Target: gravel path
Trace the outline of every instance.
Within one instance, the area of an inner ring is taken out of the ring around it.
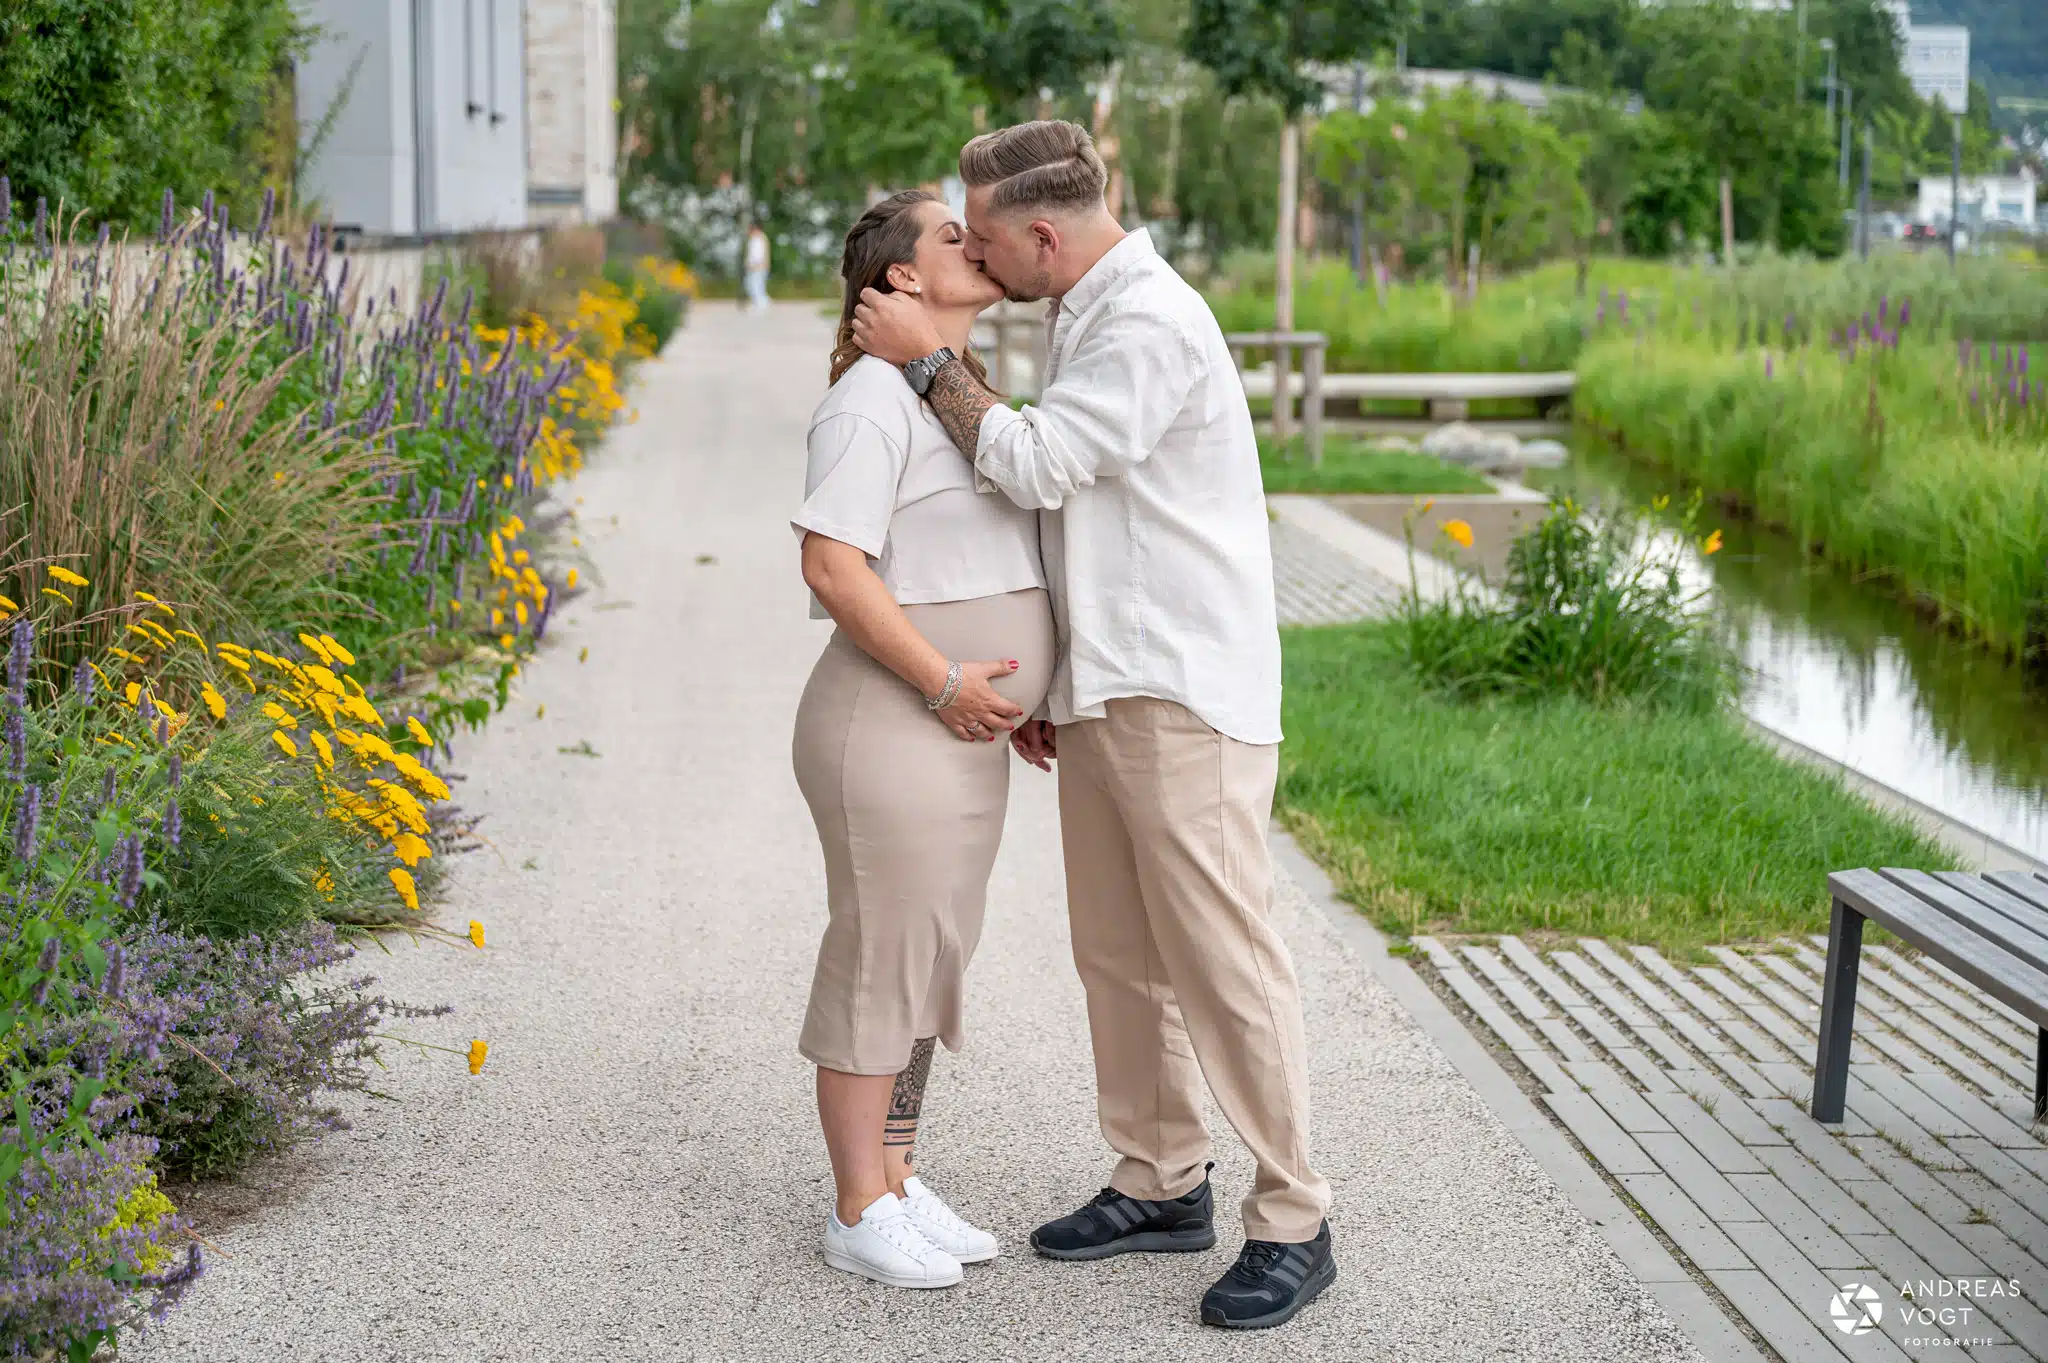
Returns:
[[[1196,1325],[1197,1296],[1235,1253],[1235,1228],[1211,1254],[1072,1265],[1034,1258],[1027,1229],[1094,1193],[1111,1165],[1095,1127],[1082,1001],[1067,949],[1052,782],[1020,765],[970,1001],[970,1050],[939,1056],[928,1102],[923,1168],[965,1214],[998,1229],[1006,1256],[948,1294],[892,1292],[825,1269],[815,1247],[830,1180],[810,1108],[810,1071],[793,1050],[822,914],[822,863],[787,758],[792,710],[827,627],[807,621],[786,515],[800,489],[803,426],[821,386],[828,331],[814,308],[790,306],[756,318],[714,303],[637,380],[640,423],[618,432],[577,487],[594,589],[568,606],[513,706],[481,740],[457,747],[463,803],[486,812],[495,847],[461,866],[443,917],[487,923],[488,951],[397,943],[366,958],[399,997],[457,1004],[454,1020],[414,1024],[409,1034],[458,1045],[487,1037],[490,1065],[472,1079],[456,1057],[394,1051],[380,1086],[398,1101],[353,1104],[357,1126],[192,1202],[224,1256],[183,1307],[128,1356],[149,1361],[340,1361],[948,1359],[1699,1359],[1698,1355],[1297,889],[1287,884],[1277,913],[1301,967],[1310,1019],[1319,1158],[1335,1185],[1339,1283],[1286,1331],[1239,1337]],[[1232,1208],[1249,1180],[1248,1161],[1219,1121],[1218,1205]]]

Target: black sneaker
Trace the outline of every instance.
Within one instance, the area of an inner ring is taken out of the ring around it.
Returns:
[[[1132,1252],[1197,1252],[1214,1246],[1212,1189],[1206,1177],[1199,1187],[1183,1197],[1165,1201],[1139,1200],[1107,1187],[1080,1210],[1044,1224],[1031,1234],[1031,1245],[1039,1254],[1062,1260],[1094,1260]]]
[[[1205,1295],[1201,1305],[1201,1320],[1206,1324],[1233,1329],[1260,1329],[1282,1325],[1333,1282],[1336,1275],[1329,1225],[1324,1221],[1315,1240],[1301,1243],[1280,1243],[1248,1239],[1236,1263]]]

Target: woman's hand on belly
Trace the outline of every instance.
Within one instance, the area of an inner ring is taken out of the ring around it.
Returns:
[[[995,742],[999,735],[1009,733],[1024,714],[1023,708],[1001,696],[990,683],[992,678],[1008,676],[1019,669],[1019,661],[1013,660],[965,662],[960,664],[962,677],[959,689],[952,703],[934,712],[962,740]]]

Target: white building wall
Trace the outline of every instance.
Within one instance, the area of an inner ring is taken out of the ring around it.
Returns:
[[[2037,196],[2038,183],[2031,173],[2014,176],[1969,176],[1961,180],[1962,221],[1971,224],[1997,221],[2034,228],[2038,220]],[[1949,176],[1929,176],[1919,182],[1916,215],[1922,222],[1945,222],[1951,217],[1952,183]]]
[[[319,32],[297,69],[296,96],[301,137],[309,140],[330,109],[335,109],[332,128],[303,175],[299,196],[341,229],[399,237],[526,225],[526,99],[522,0],[300,0],[300,14]]]
[[[301,144],[314,138],[316,129],[332,112],[332,123],[301,175],[299,198],[338,225],[381,234],[411,234],[416,228],[411,21],[412,0],[305,0],[299,11],[320,32],[297,67],[296,98]]]
[[[526,115],[523,14],[520,0],[414,0],[420,15],[420,67],[421,121],[427,170],[424,180],[425,231],[452,231],[520,227],[526,224]]]

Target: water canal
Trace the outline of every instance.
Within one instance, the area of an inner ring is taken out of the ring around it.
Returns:
[[[1943,630],[1882,589],[1811,559],[1781,534],[1740,521],[1714,520],[1725,532],[1722,552],[1695,562],[1756,675],[1743,707],[1758,722],[1957,821],[2039,859],[2048,860],[2048,687],[2028,680],[2021,670]],[[1545,486],[1589,502],[1619,498],[1639,507],[1668,492],[1677,504],[1686,495],[1666,476],[1602,447],[1580,447],[1567,468],[1548,476]]]

